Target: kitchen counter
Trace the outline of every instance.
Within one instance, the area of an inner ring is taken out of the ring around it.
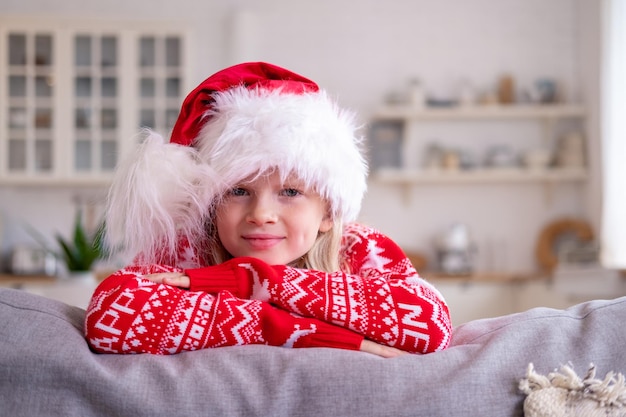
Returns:
[[[84,309],[86,308],[99,281],[95,277],[87,278],[62,278],[54,276],[36,275],[24,275],[0,274],[0,287],[11,288],[21,290],[67,303]]]
[[[35,275],[26,275],[4,274],[0,274],[0,286],[7,287],[18,288],[23,285],[51,285],[56,283],[60,280],[57,276]]]

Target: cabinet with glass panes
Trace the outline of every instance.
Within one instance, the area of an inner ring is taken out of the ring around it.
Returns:
[[[0,89],[0,171],[0,184],[84,183],[89,184],[107,184],[119,159],[141,141],[141,128],[151,128],[167,137],[175,122],[184,95],[188,69],[184,64],[185,33],[149,29],[143,30],[122,28],[101,22],[99,28],[67,25],[62,29],[7,21],[0,31],[5,53],[0,47],[0,76],[8,86],[7,90]]]
[[[5,75],[8,95],[3,102],[7,104],[4,112],[6,116],[2,131],[4,138],[2,152],[5,169],[10,172],[25,172],[50,173],[53,169],[54,134],[53,129],[55,87],[54,83],[53,36],[47,33],[37,33],[29,34],[17,32],[7,34],[6,39],[8,50],[5,56],[6,62]]]

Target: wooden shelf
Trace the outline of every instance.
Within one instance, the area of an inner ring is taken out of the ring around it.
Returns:
[[[439,107],[429,107],[418,109],[402,105],[382,107],[374,113],[373,119],[378,120],[453,120],[518,119],[553,119],[573,117],[577,118],[585,116],[586,112],[584,106],[577,104],[549,104],[544,105],[530,104],[516,104],[512,105],[486,105]]]
[[[496,169],[483,169],[449,171],[441,170],[408,170],[383,168],[372,174],[371,179],[379,183],[405,185],[420,184],[456,184],[479,183],[519,183],[542,182],[550,183],[555,182],[577,182],[587,180],[587,170],[583,168],[575,169],[546,169],[542,170],[518,168]]]
[[[55,276],[35,275],[24,275],[4,274],[0,274],[0,287],[6,287],[17,288],[24,285],[50,285],[55,284],[59,282],[59,278]]]
[[[510,273],[488,272],[477,272],[467,275],[450,275],[434,272],[425,272],[424,274],[420,274],[423,278],[429,281],[437,281],[435,280],[457,283],[470,283],[474,282],[489,283],[509,283],[516,282],[537,281],[549,279],[545,275],[535,274],[522,274]]]
[[[0,287],[20,288],[24,286],[35,285],[39,286],[42,285],[69,284],[81,282],[82,278],[77,278],[42,275],[22,275],[7,273],[0,273]],[[117,271],[110,269],[101,269],[93,272],[94,282],[98,283]]]

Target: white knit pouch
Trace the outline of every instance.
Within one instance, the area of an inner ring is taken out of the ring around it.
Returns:
[[[520,381],[519,387],[527,396],[524,402],[524,417],[626,417],[626,387],[624,375],[620,373],[609,372],[603,380],[595,379],[596,367],[591,365],[584,379],[579,378],[571,367],[563,366],[557,371],[550,373],[546,376],[536,373],[531,362],[528,366],[526,377]]]

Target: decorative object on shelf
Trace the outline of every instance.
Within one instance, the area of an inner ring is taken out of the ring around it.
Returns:
[[[531,149],[525,152],[522,157],[524,166],[530,170],[543,170],[549,167],[552,161],[552,154],[549,149],[541,148]]]
[[[555,103],[558,101],[558,97],[557,84],[555,80],[546,78],[536,80],[535,89],[532,95],[536,102],[543,104]]]
[[[515,102],[515,84],[514,79],[511,75],[507,74],[502,76],[499,80],[498,85],[498,102],[501,104],[511,104]]]
[[[385,100],[384,100],[387,105],[395,107],[400,106],[405,106],[407,103],[407,99],[404,93],[405,92],[396,91],[392,91],[385,95]]]
[[[423,85],[419,79],[415,78],[410,81],[409,86],[408,104],[414,109],[423,109],[426,103],[426,97]]]
[[[439,269],[442,273],[450,275],[468,275],[472,273],[474,268],[474,254],[475,250],[467,225],[460,223],[454,223],[437,238],[436,243],[436,249]]]
[[[388,120],[374,121],[371,125],[369,130],[370,158],[370,167],[372,171],[382,167],[393,168],[400,168],[402,165],[402,146],[404,131],[404,124],[402,121]]]
[[[427,107],[442,108],[454,107],[458,105],[458,101],[454,99],[442,97],[431,96],[426,99]]]
[[[486,153],[485,162],[485,166],[492,168],[510,168],[519,167],[519,157],[515,151],[510,147],[503,145],[494,145],[489,148]]]
[[[477,100],[476,93],[475,89],[470,81],[466,79],[462,79],[460,82],[458,103],[461,106],[469,107],[477,104]]]
[[[27,245],[16,245],[12,251],[10,261],[10,272],[15,275],[28,276],[34,275],[53,276],[57,274],[57,260],[55,256],[44,249],[31,247]]]
[[[537,261],[539,265],[543,270],[552,274],[559,263],[558,253],[560,247],[569,241],[582,242],[591,242],[594,238],[594,233],[590,224],[584,220],[572,218],[563,218],[554,221],[545,226],[540,233],[536,246],[535,252]]]
[[[558,265],[581,266],[586,266],[599,263],[600,257],[600,249],[599,244],[595,241],[580,241],[571,239],[573,240],[568,240],[558,247],[557,258],[558,256]]]
[[[423,169],[431,172],[444,170],[445,171],[456,171],[474,169],[476,162],[469,151],[461,149],[446,148],[436,143],[431,143],[426,147],[423,165]]]
[[[479,104],[483,106],[494,106],[498,105],[498,97],[497,93],[490,91],[486,91],[488,92],[483,93],[480,98],[479,100]]]
[[[425,170],[437,170],[441,169],[443,162],[445,151],[441,146],[435,143],[430,143],[426,148],[423,166]]]
[[[459,152],[455,150],[451,149],[447,149],[443,154],[442,163],[442,168],[447,171],[458,171],[461,167],[461,160]]]
[[[583,135],[579,132],[571,132],[560,139],[557,151],[556,160],[556,164],[561,167],[570,168],[579,168],[585,166],[585,152],[584,148],[585,144]]]

